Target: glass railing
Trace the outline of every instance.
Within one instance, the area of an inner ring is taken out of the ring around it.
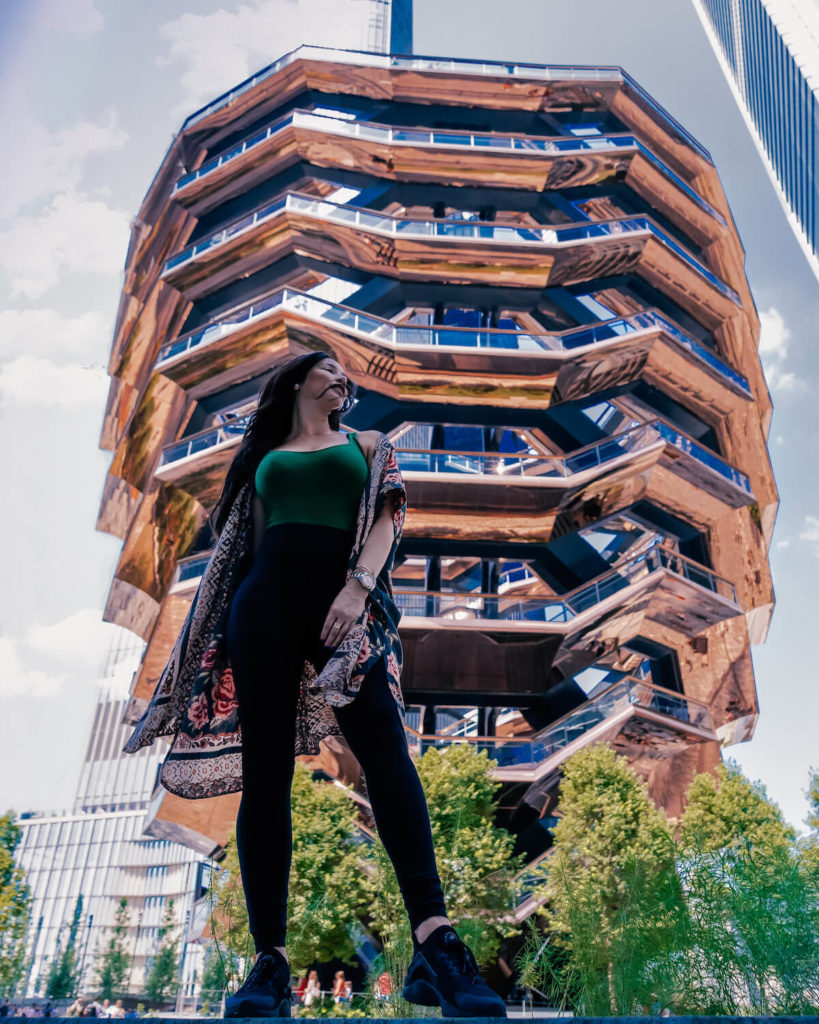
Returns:
[[[644,450],[660,439],[724,478],[748,495],[752,496],[749,478],[694,440],[678,431],[662,420],[653,420],[606,438],[566,455],[549,455],[526,453],[496,453],[405,448],[396,448],[397,461],[403,472],[464,474],[481,477],[525,477],[529,479],[569,479],[574,475],[596,468],[624,455]],[[248,420],[246,416],[194,435],[164,449],[159,464],[160,468],[237,441],[242,437]]]
[[[710,163],[710,156],[701,144],[619,67],[550,66],[516,63],[437,58],[433,57],[384,55],[366,52],[342,50],[304,45],[286,54],[193,113],[183,122],[182,132],[229,104],[296,60],[318,60],[363,66],[439,73],[507,77],[556,82],[568,80],[627,82],[669,126]]]
[[[733,467],[717,456],[711,451],[689,437],[676,430],[664,421],[658,420],[651,423],[663,439],[680,451],[689,455],[708,468],[723,477],[750,496],[752,495],[749,477]]]
[[[739,306],[740,301],[737,293],[709,270],[689,252],[658,227],[650,217],[639,216],[614,220],[552,227],[528,227],[467,220],[418,220],[393,217],[358,207],[334,203],[328,200],[294,192],[251,213],[209,237],[181,251],[166,262],[163,273],[196,259],[201,254],[249,230],[254,226],[271,218],[283,210],[335,223],[394,236],[490,241],[496,244],[533,245],[559,245],[580,241],[626,235],[652,235],[670,249],[697,273]]]
[[[518,597],[470,591],[456,592],[429,591],[396,587],[394,591],[395,602],[403,616],[432,618],[463,622],[491,620],[513,622],[529,622],[549,625],[567,623],[611,597],[640,582],[653,573],[665,570],[707,590],[736,605],[736,592],[732,584],[712,571],[664,546],[658,540],[639,555],[594,580],[559,598],[551,596],[535,597]]]
[[[662,331],[749,396],[752,392],[746,379],[657,311],[651,310],[573,329],[559,334],[537,334],[520,331],[395,324],[313,296],[295,289],[282,289],[233,311],[161,347],[155,363],[156,368],[202,345],[217,341],[265,316],[287,309],[320,322],[330,322],[347,331],[355,332],[388,344],[412,346],[420,345],[480,348],[520,351],[566,351],[610,341],[641,332]]]
[[[211,553],[198,555],[179,560],[177,564],[173,583],[176,584],[198,580],[202,577],[211,557]]]
[[[707,201],[632,135],[614,134],[586,137],[567,137],[516,136],[503,134],[462,131],[445,131],[421,128],[399,128],[371,122],[353,121],[327,113],[320,114],[301,109],[296,109],[277,119],[224,152],[202,164],[199,168],[182,176],[174,185],[174,195],[270,139],[290,126],[321,131],[386,144],[439,146],[511,152],[535,152],[547,154],[559,154],[600,150],[637,150],[700,207],[724,225],[725,219]]]
[[[211,451],[228,444],[239,442],[244,433],[250,416],[244,416],[228,423],[192,436],[185,440],[165,448],[162,453],[159,464],[159,468],[178,462],[206,451]]]
[[[750,496],[751,491],[749,478],[686,435],[681,433],[662,420],[653,420],[594,443],[567,455],[546,455],[523,452],[513,453],[460,452],[407,448],[395,448],[399,467],[405,472],[454,473],[487,476],[524,476],[530,478],[569,478],[578,473],[593,469],[630,452],[641,451],[660,439],[722,476]]]
[[[283,197],[271,203],[232,223],[222,230],[183,250],[166,261],[163,273],[181,265],[192,261],[206,252],[223,244],[233,238],[244,233],[253,227],[273,217],[286,207],[288,197]]]
[[[547,760],[559,754],[595,727],[636,705],[671,720],[712,734],[713,726],[708,707],[703,703],[643,681],[629,677],[616,683],[597,697],[576,709],[545,729],[527,738],[508,738],[493,736],[453,736],[425,735],[407,728],[410,748],[422,754],[431,747],[443,748],[454,743],[468,743],[478,751],[484,751],[504,769],[517,768],[530,772]]]
[[[525,564],[521,564],[502,568],[498,571],[498,587],[499,593],[518,585],[525,585],[542,582],[540,578]]]

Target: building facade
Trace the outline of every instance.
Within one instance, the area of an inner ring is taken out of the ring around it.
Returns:
[[[127,992],[144,993],[144,979],[159,945],[158,931],[168,900],[172,898],[180,943],[180,982],[183,994],[192,995],[201,961],[201,945],[187,939],[195,903],[202,896],[204,863],[202,855],[169,840],[144,836],[144,824],[163,752],[163,745],[131,757],[120,752],[130,730],[123,722],[131,676],[140,663],[144,642],[125,632],[108,651],[73,808],[58,812],[27,812],[16,820],[22,835],[16,853],[17,863],[25,870],[32,897],[31,923],[26,945],[30,958],[23,994],[29,997],[44,996],[49,969],[67,940],[69,926],[80,899],[80,925],[76,948],[79,973],[77,992],[95,992],[99,957],[110,938],[115,913],[122,897],[128,900],[129,924],[125,945],[132,959]]]
[[[303,46],[187,119],[150,187],[133,229],[110,363],[111,385],[101,444],[113,454],[97,526],[124,541],[105,615],[148,641],[125,718],[133,723],[147,704],[200,580],[214,540],[205,521],[264,381],[279,361],[316,348],[331,352],[360,387],[347,426],[383,430],[396,447],[408,490],[408,515],[393,575],[404,653],[402,681],[413,747],[467,741],[491,752],[500,782],[499,818],[534,865],[549,852],[563,760],[584,744],[607,739],[645,776],[655,801],[679,815],[692,773],[716,766],[723,746],[750,738],[758,715],[750,645],[764,641],[774,602],[767,553],[778,502],[765,443],[772,409],[757,354],[759,325],[743,269],[743,251],[709,153],[620,68],[533,66],[343,52]],[[159,790],[147,832],[206,850],[226,839],[240,795],[188,802]],[[310,763],[367,793],[350,752],[334,740]],[[524,876],[516,916],[532,911]]]
[[[815,275],[819,278],[819,224],[817,220],[817,198],[819,189],[819,5],[815,0],[693,0],[696,10],[792,228]]]

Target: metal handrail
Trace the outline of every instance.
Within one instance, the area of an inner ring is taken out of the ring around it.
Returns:
[[[507,742],[536,742],[541,740],[551,732],[562,728],[582,711],[612,695],[618,689],[629,683],[636,693],[636,687],[645,687],[648,691],[655,692],[660,696],[695,705],[710,720],[710,708],[706,702],[669,689],[633,676],[627,676],[618,680],[606,689],[579,707],[573,709],[551,723],[529,736],[504,736],[476,734],[468,737],[473,740]],[[419,739],[433,739],[441,734],[423,733],[405,724],[405,730]],[[458,742],[463,737],[459,735]]]
[[[469,743],[493,756],[493,750],[500,756],[493,758],[504,772],[513,771],[531,772],[584,736],[597,726],[635,706],[685,724],[706,734],[714,734],[713,723],[708,706],[703,702],[631,677],[626,677],[613,684],[602,693],[576,708],[553,723],[529,737],[507,737],[476,735],[440,736],[436,734],[425,734],[405,726],[411,746],[419,748],[448,746],[457,743]],[[504,757],[504,752],[512,757],[512,761]]]
[[[544,81],[561,81],[565,80],[622,82],[635,90],[669,126],[711,164],[710,154],[693,136],[618,66],[537,65],[522,62],[478,61],[466,58],[442,58],[420,55],[386,55],[363,51],[339,51],[332,48],[302,45],[282,56],[188,116],[182,126],[182,132],[233,101],[290,64],[300,59],[319,60],[380,68],[394,68],[437,73],[480,75],[492,77],[510,76],[524,79]]]
[[[525,349],[553,351],[574,350],[607,341],[616,341],[628,335],[657,330],[666,334],[742,390],[743,394],[750,398],[751,389],[745,378],[655,309],[554,333],[537,333],[496,328],[475,328],[440,325],[399,324],[360,312],[352,307],[322,299],[297,289],[285,288],[238,307],[201,327],[185,333],[160,348],[154,364],[155,370],[183,356],[200,345],[211,344],[262,317],[287,309],[319,321],[330,320],[345,330],[375,338],[381,343],[396,345],[442,345],[441,338],[450,338],[455,346],[474,338],[476,347],[521,351]],[[517,342],[513,347],[500,343],[506,339]]]
[[[403,456],[416,454],[427,456],[431,464],[441,462],[448,468],[453,468],[459,460],[471,460],[476,463],[484,462],[503,463],[505,472],[520,469],[521,476],[527,476],[525,468],[551,465],[551,472],[564,480],[577,474],[603,465],[623,455],[648,449],[652,443],[660,440],[693,458],[732,483],[746,494],[752,496],[749,478],[690,437],[658,418],[603,438],[572,452],[556,455],[544,453],[500,453],[469,451],[454,451],[398,447],[395,452],[400,465]],[[160,467],[175,463],[199,453],[237,442],[247,425],[249,414],[219,426],[207,428],[165,448],[160,458]],[[404,470],[411,473],[413,469],[404,459]],[[539,479],[533,475],[528,479]]]
[[[732,583],[712,570],[668,547],[657,539],[641,554],[608,571],[595,579],[559,596],[526,597],[501,595],[482,591],[436,591],[394,586],[393,590],[399,610],[401,597],[445,598],[453,603],[459,601],[467,608],[469,601],[511,606],[518,605],[562,607],[565,611],[565,622],[629,586],[641,569],[648,566],[649,573],[661,570],[667,570],[722,597],[720,586],[728,590],[727,600],[737,604],[735,587]],[[606,585],[612,581],[623,585],[606,592]],[[594,598],[590,603],[585,599],[590,596]],[[560,621],[558,617],[548,621]],[[439,617],[435,614],[427,617]]]
[[[651,234],[687,263],[706,280],[737,305],[742,305],[738,293],[713,273],[687,249],[673,239],[648,214],[607,220],[546,227],[525,227],[462,219],[434,218],[416,219],[391,216],[348,204],[341,204],[308,194],[294,191],[227,226],[213,236],[183,250],[166,261],[162,275],[193,259],[212,248],[285,210],[350,224],[355,227],[394,236],[445,237],[451,241],[490,239],[494,244],[535,245],[559,245],[624,234]]]
[[[722,224],[726,223],[723,216],[634,136],[628,133],[608,133],[590,137],[562,136],[520,136],[507,133],[475,132],[464,129],[443,130],[420,127],[406,128],[333,116],[332,112],[316,112],[303,108],[295,108],[227,150],[180,177],[175,184],[172,195],[176,195],[188,186],[271,138],[289,126],[310,128],[315,127],[329,133],[380,141],[392,145],[462,146],[483,151],[487,149],[512,152],[521,150],[548,153],[621,149],[631,149],[642,154],[703,209]]]
[[[447,602],[446,612],[460,607],[476,612],[475,603],[489,604],[490,608],[503,608],[505,613],[517,607],[545,608],[554,607],[559,613],[543,622],[566,622],[630,586],[641,570],[647,568],[649,574],[662,570],[667,570],[737,605],[736,589],[732,583],[712,570],[685,556],[655,538],[640,554],[603,574],[596,579],[562,595],[547,595],[529,597],[478,591],[441,591],[407,587],[393,586],[393,595],[398,607],[406,617],[439,618],[440,614],[417,616],[403,611],[401,607],[403,598],[424,599],[426,603],[440,604],[442,599]],[[202,554],[179,562],[174,582],[182,582],[179,578],[180,566],[191,565],[195,559],[201,559],[205,566],[210,556]],[[490,620],[518,621],[505,614],[492,616]],[[622,585],[609,587],[610,582]],[[638,578],[645,579],[645,573]]]

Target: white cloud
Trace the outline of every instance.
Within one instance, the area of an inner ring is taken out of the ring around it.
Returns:
[[[812,515],[806,515],[804,521],[804,525],[802,530],[799,534],[799,539],[807,543],[815,546],[814,552],[819,558],[819,518]]]
[[[97,668],[113,632],[118,632],[119,628],[103,621],[99,609],[83,608],[56,622],[45,626],[37,624],[28,628],[23,642],[30,651],[78,664],[88,664]]]
[[[101,201],[70,192],[57,195],[41,214],[28,217],[19,217],[12,226],[0,234],[0,267],[7,273],[12,293],[32,299],[40,297],[59,281],[63,272],[105,274],[121,274],[124,263],[129,233],[129,218],[126,213],[111,208]]]
[[[83,183],[88,160],[97,155],[121,149],[129,136],[120,129],[115,111],[109,111],[98,121],[80,120],[56,132],[48,131],[34,115],[18,93],[7,88],[0,100],[0,116],[9,138],[14,138],[15,159],[4,168],[3,188],[0,192],[0,218],[5,219],[12,217],[33,201],[62,192],[75,190]]]
[[[49,409],[57,408],[67,412],[90,406],[103,409],[109,383],[105,368],[101,366],[84,366],[76,364],[60,365],[46,358],[24,354],[0,367],[0,402],[28,406],[42,406]]]
[[[111,342],[111,326],[107,318],[99,310],[91,309],[77,316],[67,316],[53,308],[29,309],[20,310],[11,309],[0,311],[0,358],[8,358],[22,354],[45,356],[59,362],[61,357],[101,361],[107,358]]]
[[[302,44],[310,44],[337,48],[368,49],[369,20],[372,16],[370,5],[362,0],[346,0],[346,15],[340,17],[338,0],[256,0],[228,10],[222,8],[211,14],[203,15],[187,13],[161,26],[159,32],[160,38],[168,44],[168,53],[158,58],[160,64],[179,62],[183,69],[181,80],[185,95],[176,112],[180,117],[235,85],[259,68]]]
[[[0,638],[0,699],[21,695],[36,697],[52,696],[59,691],[66,677],[62,672],[54,674],[27,667],[20,658],[17,644],[9,638]]]
[[[759,312],[761,330],[760,333],[759,352],[769,387],[773,392],[793,390],[801,383],[793,372],[784,370],[788,354],[788,344],[790,337],[790,330],[782,315],[775,307],[771,306],[768,310]]]
[[[100,30],[104,24],[104,18],[101,12],[95,8],[94,0],[41,0],[37,15],[38,29],[84,36],[92,34]]]
[[[47,697],[56,695],[69,677],[79,674],[101,676],[103,658],[115,635],[124,632],[120,627],[103,622],[99,610],[84,608],[50,625],[31,625],[21,638],[0,637],[0,699],[23,695],[34,697]]]

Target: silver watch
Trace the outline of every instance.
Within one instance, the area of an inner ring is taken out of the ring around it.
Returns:
[[[351,579],[357,579],[368,592],[372,592],[375,587],[375,580],[372,574],[369,570],[363,568],[359,568],[351,573]]]

